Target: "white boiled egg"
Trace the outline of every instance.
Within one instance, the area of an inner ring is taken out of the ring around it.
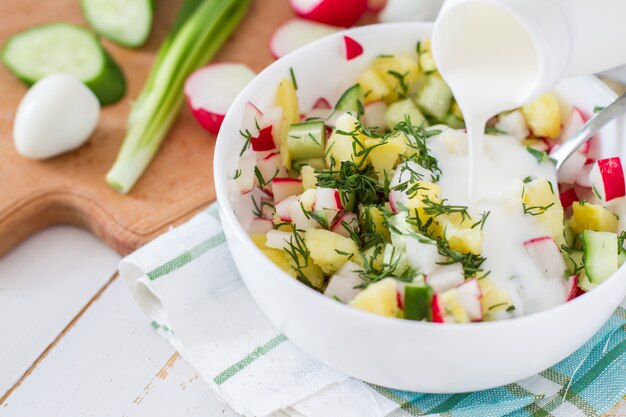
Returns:
[[[17,151],[23,156],[33,159],[44,159],[53,157],[80,147],[91,135],[96,127],[100,114],[100,104],[94,93],[79,80],[67,74],[52,74],[41,79],[30,88],[19,104],[14,121],[13,132],[14,140]]]

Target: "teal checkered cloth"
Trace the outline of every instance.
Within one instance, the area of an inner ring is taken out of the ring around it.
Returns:
[[[247,416],[295,416],[320,417],[445,416],[454,417],[599,416],[615,406],[626,394],[626,309],[619,308],[596,335],[582,347],[562,362],[530,378],[498,388],[478,392],[448,395],[435,395],[398,391],[362,382],[330,369],[309,357],[297,348],[266,319],[252,300],[231,259],[214,205],[184,225],[172,230],[123,260],[120,265],[120,272],[128,287],[156,330],[170,341],[211,385],[219,396],[238,412]]]

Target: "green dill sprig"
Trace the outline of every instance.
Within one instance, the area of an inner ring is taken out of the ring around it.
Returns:
[[[296,271],[297,279],[306,285],[317,290],[306,276],[303,271],[305,268],[309,267],[310,252],[306,246],[304,240],[294,224],[290,224],[292,228],[292,237],[287,243],[287,247],[283,249],[288,255],[291,260],[291,266]]]
[[[489,211],[485,211],[481,213],[481,220],[473,224],[471,227],[473,229],[479,226],[480,226],[480,230],[482,231],[487,220],[491,212]]]
[[[406,98],[408,95],[409,86],[406,81],[406,78],[409,73],[408,71],[403,74],[398,73],[397,71],[390,70],[389,69],[388,74],[398,80],[398,83],[400,87],[399,97],[402,99]]]
[[[524,214],[528,214],[532,216],[536,216],[541,215],[547,212],[551,207],[555,205],[555,203],[554,202],[544,206],[528,206],[526,203],[522,203]]]
[[[322,211],[315,211],[311,210],[311,211],[305,209],[303,203],[300,203],[301,209],[307,219],[312,219],[314,220],[325,229],[329,229],[329,226],[328,221],[324,212]]]
[[[338,190],[341,196],[343,202],[353,200],[362,204],[376,204],[382,201],[384,189],[379,185],[376,174],[372,166],[368,164],[362,171],[353,161],[342,161],[339,170],[328,169],[330,170],[317,171],[317,186],[324,188],[334,188]]]
[[[441,171],[439,167],[437,159],[431,155],[427,145],[427,139],[441,132],[436,130],[428,131],[421,126],[416,126],[411,123],[410,117],[407,114],[404,121],[400,122],[394,127],[393,131],[385,137],[391,136],[398,132],[404,133],[408,139],[407,146],[415,151],[414,155],[408,157],[404,156],[403,160],[412,160],[424,168],[432,173],[433,181],[437,181]]]
[[[461,214],[462,222],[466,220],[471,218],[469,214],[467,206],[454,205],[450,205],[446,204],[447,199],[443,199],[440,203],[433,201],[427,196],[425,196],[422,201],[424,205],[424,213],[436,217],[443,215],[447,215],[456,213]]]
[[[265,186],[269,184],[278,176],[279,172],[280,172],[278,168],[276,170],[274,174],[271,178],[266,180],[263,176],[258,167],[255,167],[254,171],[254,175],[255,175],[258,181],[261,188],[265,188]]]
[[[370,285],[388,277],[392,277],[399,281],[410,282],[415,278],[416,271],[411,268],[408,268],[400,273],[397,272],[401,257],[396,255],[396,248],[392,246],[392,250],[390,258],[391,262],[383,262],[379,268],[375,264],[376,258],[381,254],[384,249],[384,246],[377,246],[372,256],[368,258],[361,252],[359,252],[363,266],[363,271],[359,274],[364,282],[356,287],[354,288],[366,288]]]

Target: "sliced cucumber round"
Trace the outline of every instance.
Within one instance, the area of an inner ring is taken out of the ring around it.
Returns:
[[[65,23],[54,23],[37,26],[15,35],[8,40],[2,51],[2,60],[9,69],[21,80],[28,85],[32,85],[41,78],[54,73],[64,73],[72,75],[86,84],[95,94],[102,105],[112,104],[122,98],[126,91],[126,84],[124,76],[120,68],[100,44],[94,34],[76,25]]]
[[[110,40],[124,46],[134,48],[143,45],[149,36],[152,27],[154,3],[153,0],[81,0],[81,6],[86,19],[96,32]]]

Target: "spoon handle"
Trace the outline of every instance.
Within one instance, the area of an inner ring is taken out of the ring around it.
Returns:
[[[557,172],[570,155],[571,155],[583,144],[598,131],[615,119],[626,112],[626,95],[625,93],[605,108],[599,112],[579,129],[575,134],[565,140],[549,157],[556,163]]]

